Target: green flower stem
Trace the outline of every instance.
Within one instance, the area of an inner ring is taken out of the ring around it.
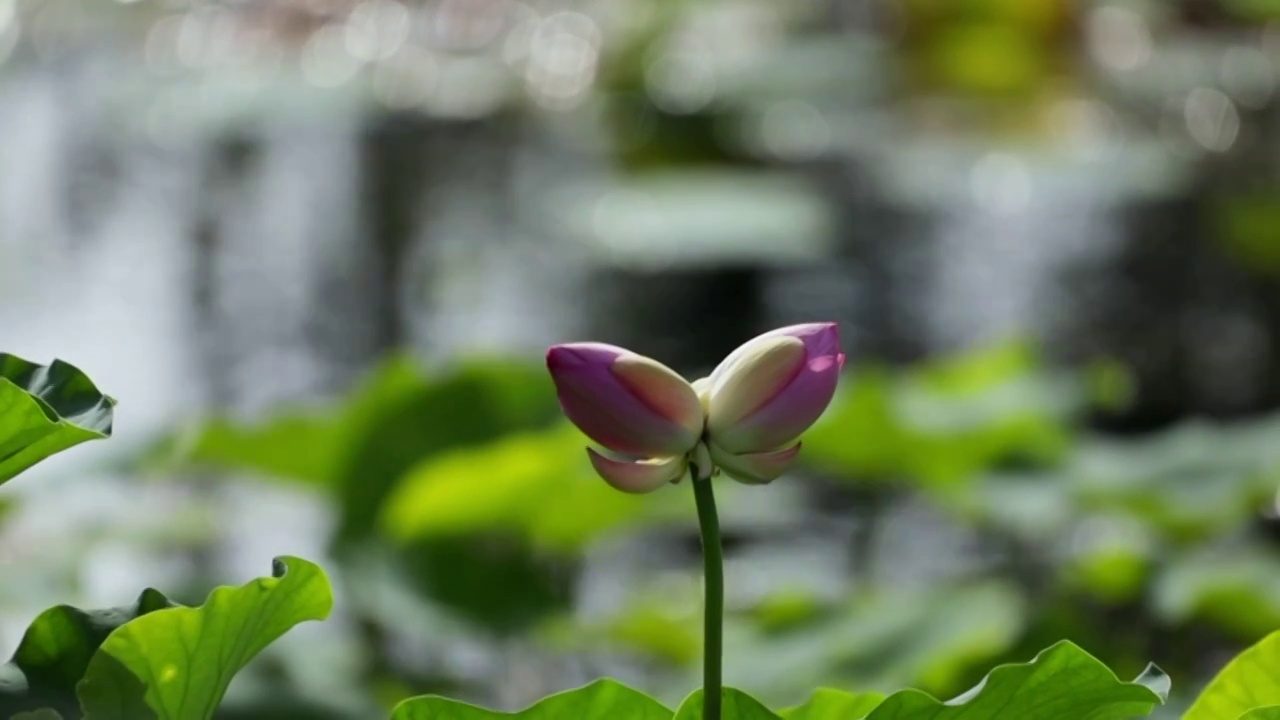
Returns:
[[[704,561],[705,604],[704,627],[704,697],[703,720],[721,720],[723,632],[724,590],[723,557],[718,517],[711,479],[698,479],[698,472],[695,466],[692,480],[700,524]]]

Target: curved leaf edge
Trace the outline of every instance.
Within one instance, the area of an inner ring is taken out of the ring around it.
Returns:
[[[1280,705],[1273,705],[1271,706],[1256,708],[1248,711],[1241,715],[1237,720],[1280,720]]]
[[[827,717],[819,713],[830,713],[836,707],[847,712],[857,712],[857,715],[849,715],[845,720],[862,720],[888,697],[884,693],[874,692],[856,693],[828,687],[821,687],[814,690],[802,704],[782,709],[776,712],[784,720],[805,720],[814,716],[809,713],[815,713],[817,717]]]
[[[32,399],[53,423],[74,425],[108,439],[113,433],[113,412],[118,402],[114,398],[102,392],[88,375],[77,366],[56,358],[46,366],[9,353],[0,353],[0,383],[11,384]],[[78,400],[74,407],[69,407],[57,396],[70,386]]]
[[[943,701],[923,691],[908,689],[891,694],[875,709],[866,716],[866,720],[876,720],[879,711],[890,706],[896,698],[911,696],[939,707],[957,707],[970,705],[981,698],[985,689],[1002,676],[1027,670],[1055,653],[1072,652],[1092,663],[1099,670],[1121,687],[1140,688],[1149,695],[1143,702],[1150,702],[1153,707],[1166,704],[1171,686],[1170,676],[1154,664],[1150,664],[1134,681],[1123,681],[1106,665],[1082,648],[1069,640],[1061,640],[1037,654],[1031,661],[1023,663],[1006,663],[993,668],[979,683],[968,691],[948,701]]]
[[[82,677],[92,656],[114,630],[147,614],[178,606],[161,592],[153,588],[145,588],[133,604],[99,609],[85,609],[66,604],[52,606],[39,613],[25,630],[11,659],[0,666],[0,717],[16,712],[42,717],[39,713],[57,713],[50,703],[74,703],[74,688]],[[83,664],[76,661],[76,657],[83,657]],[[69,669],[74,678],[65,677]],[[64,682],[67,687],[57,687]]]
[[[1140,689],[1147,696],[1134,702],[1149,702],[1153,708],[1166,702],[1171,688],[1170,677],[1155,664],[1150,664],[1134,681],[1123,681],[1105,664],[1073,642],[1064,639],[1040,652],[1030,662],[1002,664],[994,668],[972,689],[949,701],[942,701],[922,691],[907,689],[886,696],[874,693],[860,695],[830,688],[818,688],[804,704],[775,712],[769,710],[745,692],[727,687],[723,690],[726,703],[743,706],[752,713],[752,718],[786,718],[794,716],[822,697],[869,701],[874,698],[878,703],[851,720],[874,720],[882,707],[887,707],[894,698],[911,697],[937,706],[951,708],[969,705],[983,696],[984,689],[1001,676],[1026,670],[1054,654],[1071,653],[1091,664],[1119,687]],[[614,680],[605,678],[576,689],[563,691],[539,700],[522,710],[508,713],[492,711],[460,701],[436,695],[427,695],[407,699],[398,704],[392,714],[392,720],[407,718],[410,703],[426,700],[506,718],[517,718],[560,696],[576,693],[601,685],[612,685],[640,695],[644,695]],[[674,720],[696,720],[701,717],[699,703],[704,691],[698,688],[687,696],[674,715]],[[1238,720],[1272,720],[1272,715],[1265,713],[1271,708],[1261,708],[1243,716]]]
[[[721,704],[723,717],[738,720],[781,720],[779,715],[771,711],[762,703],[743,691],[730,687],[723,687],[721,693]],[[672,720],[703,720],[702,701],[704,690],[700,688],[692,692],[681,704]]]
[[[662,706],[657,700],[642,692],[611,678],[600,678],[579,687],[563,690],[544,697],[519,710],[508,712],[490,710],[480,706],[438,695],[425,695],[408,698],[397,704],[392,711],[392,720],[407,717],[412,705],[421,702],[432,702],[441,703],[456,707],[506,718],[515,718],[535,710],[544,705],[572,695],[610,688],[628,692],[651,701],[658,706]],[[667,712],[672,712],[664,707]]]
[[[303,568],[318,575],[327,590],[325,601],[321,609],[304,620],[321,621],[326,620],[332,612],[334,601],[331,583],[326,572],[317,564],[299,557],[283,555],[273,558],[271,575],[257,577],[239,585],[223,585],[213,589],[202,604],[193,606],[176,605],[155,612],[149,615],[161,615],[173,613],[198,614],[217,604],[218,599],[246,590],[256,585],[273,587],[281,582],[293,568]],[[103,672],[103,668],[115,669],[133,676],[133,671],[114,657],[106,648],[109,642],[132,625],[131,621],[114,629],[91,660],[84,676],[76,686],[76,693],[86,717],[95,717],[96,713],[90,710],[102,701],[98,696],[112,683],[103,683],[103,677],[111,678],[110,672]],[[151,622],[154,618],[145,621]]]
[[[1242,712],[1241,719],[1257,720],[1271,716],[1270,712],[1280,694],[1276,680],[1269,678],[1270,682],[1256,683],[1260,675],[1271,675],[1280,670],[1280,630],[1270,634],[1236,654],[1212,677],[1186,711],[1184,720],[1202,720],[1221,717],[1225,711]],[[1242,695],[1240,685],[1248,692]]]

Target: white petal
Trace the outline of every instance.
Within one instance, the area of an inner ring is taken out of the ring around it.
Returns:
[[[618,460],[607,457],[588,447],[588,455],[595,470],[609,485],[623,492],[638,494],[653,492],[667,484],[679,480],[687,470],[687,462],[683,457],[636,460]]]
[[[746,484],[766,484],[778,478],[788,468],[800,451],[801,445],[799,443],[789,448],[773,452],[733,455],[711,444],[709,448],[711,455],[717,466],[733,479]]]
[[[708,413],[708,427],[713,438],[718,430],[722,432],[744,419],[774,398],[795,376],[806,360],[803,341],[792,337],[778,336],[753,341],[730,356],[734,362],[712,376]]]

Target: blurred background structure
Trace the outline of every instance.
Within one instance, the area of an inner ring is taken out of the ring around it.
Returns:
[[[639,500],[613,494],[588,474],[579,436],[559,423],[541,352],[549,343],[590,338],[627,345],[695,377],[740,342],[773,325],[839,319],[851,362],[838,403],[807,441],[802,468],[767,488],[723,487],[731,613],[726,681],[783,706],[817,685],[957,694],[990,668],[1069,637],[1125,674],[1154,660],[1174,676],[1176,710],[1231,653],[1280,626],[1280,534],[1271,509],[1280,474],[1280,9],[1276,0],[594,0],[0,0],[0,339],[6,352],[77,363],[121,401],[115,440],[62,457],[5,489],[0,517],[0,652],[8,653],[36,612],[55,602],[119,606],[150,585],[197,603],[211,587],[263,574],[274,554],[321,560],[340,589],[337,616],[291,634],[236,681],[226,718],[370,718],[412,693],[447,692],[507,709],[608,673],[673,702],[697,685],[699,580],[693,503],[684,485]]]

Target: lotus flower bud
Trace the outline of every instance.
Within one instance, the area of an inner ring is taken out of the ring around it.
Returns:
[[[711,376],[694,384],[707,415],[707,439],[712,460],[731,477],[747,483],[766,483],[778,477],[799,452],[798,437],[820,417],[833,397],[845,357],[839,348],[838,328],[832,323],[814,323],[783,328],[761,335],[738,348],[717,367]]]
[[[554,346],[547,352],[547,365],[556,387],[559,401],[566,416],[588,437],[609,451],[633,458],[665,458],[683,456],[692,450],[699,441],[704,428],[704,414],[698,397],[688,382],[661,363],[618,347],[599,343],[576,343]]]
[[[615,346],[598,343],[575,343],[551,347],[546,360],[565,416],[604,450],[587,449],[594,470],[616,489],[633,493],[650,492],[680,479],[694,462],[699,471],[699,480],[706,480],[716,468],[745,483],[767,483],[778,477],[799,453],[798,437],[816,421],[832,399],[845,356],[839,350],[838,332],[834,323],[796,325],[767,333],[739,347],[708,377],[691,384],[663,364]]]

